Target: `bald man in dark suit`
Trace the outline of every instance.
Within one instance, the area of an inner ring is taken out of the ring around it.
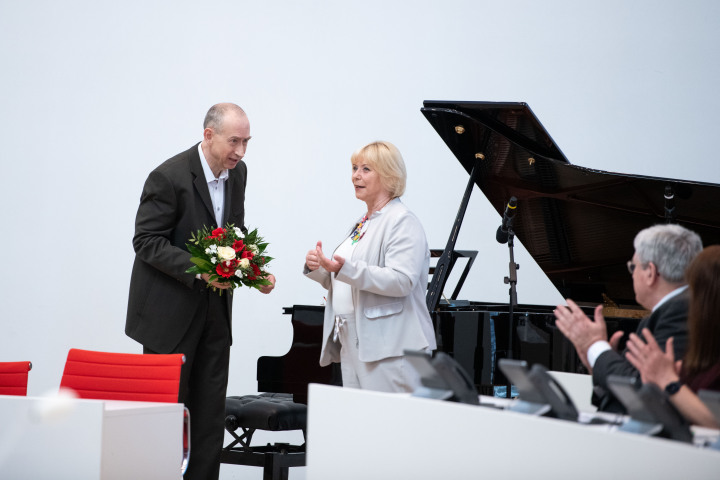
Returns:
[[[191,456],[185,479],[218,479],[220,453],[224,436],[224,405],[228,376],[231,330],[232,296],[227,283],[213,282],[214,289],[208,288],[209,275],[196,276],[185,271],[193,265],[185,245],[192,234],[204,226],[225,226],[228,222],[244,230],[244,205],[247,169],[243,159],[250,138],[250,125],[246,114],[239,106],[225,103],[213,106],[206,115],[202,142],[171,158],[152,171],[146,180],[137,214],[133,244],[136,255],[132,273],[125,331],[127,335],[142,344],[144,353],[183,353],[187,359],[182,371],[179,398],[190,409],[191,427]],[[268,294],[274,287],[275,277],[269,275],[270,285],[264,286],[261,291]]]

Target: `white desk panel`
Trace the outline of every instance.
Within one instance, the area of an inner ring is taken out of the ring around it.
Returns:
[[[341,479],[350,480],[473,478],[522,478],[543,479],[574,478],[606,480],[613,478],[694,479],[717,479],[720,471],[720,451],[713,451],[664,439],[643,437],[611,430],[607,425],[593,426],[481,407],[411,397],[403,394],[389,394],[313,384],[309,389],[307,480]]]
[[[11,479],[40,479],[44,478],[80,480],[171,479],[181,479],[183,406],[178,404],[67,399],[55,399],[39,397],[0,396],[0,477]]]

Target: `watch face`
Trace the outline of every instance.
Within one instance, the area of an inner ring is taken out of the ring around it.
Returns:
[[[682,385],[682,383],[678,381],[677,381],[669,383],[665,388],[665,391],[668,395],[672,395],[678,392]]]

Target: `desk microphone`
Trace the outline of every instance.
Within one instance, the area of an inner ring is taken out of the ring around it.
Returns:
[[[516,197],[512,196],[509,200],[504,212],[501,226],[498,229],[496,233],[496,239],[499,243],[504,244],[508,242],[509,236],[509,230],[512,228],[513,220],[517,210],[517,201]]]

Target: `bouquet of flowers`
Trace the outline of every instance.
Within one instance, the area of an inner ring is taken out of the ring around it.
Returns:
[[[227,224],[225,228],[217,228],[211,231],[206,227],[193,234],[186,245],[191,255],[190,260],[194,265],[185,272],[189,273],[210,275],[209,282],[218,281],[229,283],[233,289],[243,285],[258,289],[263,285],[272,284],[267,278],[269,274],[266,269],[272,258],[264,254],[267,245],[259,235],[256,229],[245,235],[241,229],[231,224]]]

